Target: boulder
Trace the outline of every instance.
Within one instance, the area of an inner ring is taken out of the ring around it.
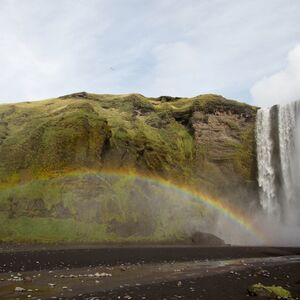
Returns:
[[[208,246],[218,246],[225,245],[225,242],[220,238],[210,233],[198,232],[192,233],[191,240],[193,244]]]

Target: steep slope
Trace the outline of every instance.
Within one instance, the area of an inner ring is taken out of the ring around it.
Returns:
[[[139,94],[121,95],[97,95],[83,92],[45,101],[0,105],[0,198],[1,220],[7,224],[9,229],[0,231],[0,240],[35,240],[39,241],[74,240],[112,241],[119,240],[174,240],[182,238],[183,232],[189,226],[188,219],[201,220],[205,210],[189,201],[182,203],[182,199],[159,186],[143,182],[137,185],[136,179],[124,176],[100,175],[109,172],[131,172],[160,177],[195,187],[234,203],[256,198],[256,163],[254,129],[256,108],[215,95],[203,95],[192,98],[176,98],[165,96],[157,98],[147,98]]]

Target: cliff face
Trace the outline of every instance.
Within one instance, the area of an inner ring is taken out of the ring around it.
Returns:
[[[176,211],[170,213],[168,207],[170,200],[159,191],[155,201],[146,197],[145,187],[136,188],[133,182],[123,178],[116,179],[95,177],[88,173],[106,170],[131,170],[139,173],[155,175],[196,187],[206,192],[234,202],[248,201],[256,198],[256,162],[254,133],[256,108],[215,95],[204,95],[191,98],[176,98],[165,96],[157,98],[147,98],[139,94],[121,95],[99,95],[83,93],[78,93],[44,101],[0,106],[0,198],[1,220],[11,224],[12,236],[17,235],[16,239],[21,239],[15,228],[16,224],[25,227],[24,223],[37,222],[45,227],[62,226],[61,222],[70,222],[64,225],[68,228],[70,240],[83,240],[80,231],[85,232],[85,226],[96,226],[98,232],[102,232],[101,238],[92,236],[86,240],[116,239],[121,236],[126,238],[136,236],[163,240],[180,236],[181,230],[176,219]],[[196,218],[203,216],[203,209],[195,210],[192,204],[185,204],[188,219],[191,215]],[[79,233],[73,233],[73,222],[80,226]],[[74,172],[86,175],[68,177],[64,175]],[[47,232],[40,233],[47,238],[54,232]],[[0,232],[0,239],[5,240],[10,239]],[[28,239],[39,240],[38,233]],[[159,205],[166,208],[160,210]],[[123,199],[120,205],[119,197]]]

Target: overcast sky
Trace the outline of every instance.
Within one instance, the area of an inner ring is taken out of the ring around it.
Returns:
[[[99,93],[141,93],[147,96],[172,95],[181,96],[193,96],[205,93],[215,93],[261,106],[270,105],[300,98],[300,45],[300,12],[300,0],[85,0],[0,0],[0,103],[54,97],[78,91],[85,91]]]

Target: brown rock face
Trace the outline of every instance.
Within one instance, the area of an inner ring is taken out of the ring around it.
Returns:
[[[216,112],[213,114],[206,114],[202,112],[195,112],[193,117],[197,120],[193,123],[193,127],[195,131],[195,139],[198,145],[203,146],[208,145],[210,146],[210,150],[208,154],[209,159],[213,161],[222,161],[228,159],[228,155],[231,151],[229,144],[234,144],[239,142],[239,136],[237,128],[243,126],[245,120],[241,119],[238,115],[222,112]]]
[[[240,196],[240,192],[245,194],[252,198],[257,198],[256,177],[256,154],[255,131],[255,110],[233,108],[217,106],[213,108],[211,104],[209,107],[194,112],[192,118],[192,125],[196,146],[196,159],[198,166],[196,173],[203,178],[212,178],[212,184],[222,187],[221,191],[230,194],[230,190],[234,187],[236,192],[237,198]]]

